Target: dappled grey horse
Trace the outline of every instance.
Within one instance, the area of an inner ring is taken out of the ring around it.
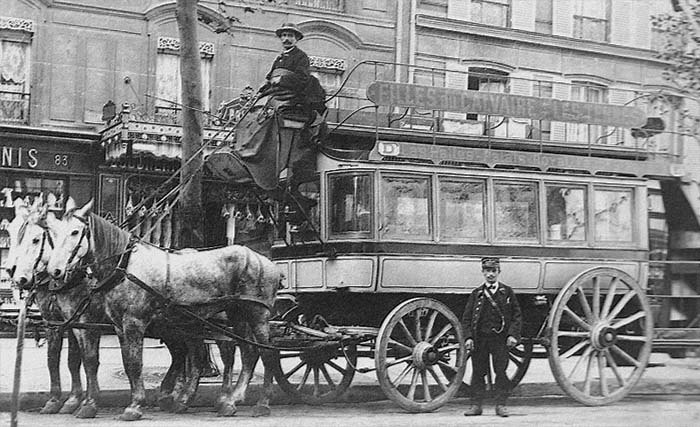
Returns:
[[[40,413],[73,413],[80,418],[90,418],[96,416],[99,390],[97,379],[99,355],[100,330],[89,326],[110,321],[106,316],[103,297],[99,292],[89,293],[96,280],[85,277],[76,278],[72,284],[49,287],[45,267],[52,252],[56,231],[50,231],[49,222],[57,229],[61,223],[36,202],[30,209],[17,202],[15,217],[8,228],[11,236],[10,273],[14,281],[24,290],[36,289],[36,300],[43,319],[58,323],[73,318],[82,303],[89,302],[84,310],[72,320],[87,326],[79,329],[68,329],[69,347],[69,367],[72,378],[71,394],[62,405],[59,365],[64,327],[47,327],[47,352],[51,383],[50,396]],[[155,322],[149,329],[149,335],[161,338],[171,353],[171,365],[161,384],[159,402],[162,409],[183,412],[194,396],[193,392],[187,393],[191,387],[189,372],[197,367],[200,372],[207,365],[206,348],[201,340],[184,340],[166,325]],[[230,377],[235,349],[231,343],[219,343],[220,351],[224,365],[224,377]],[[85,368],[88,392],[83,400],[79,369],[82,359]],[[72,199],[70,199],[67,208],[71,208]]]
[[[268,415],[271,384],[275,355],[269,348],[269,317],[282,276],[277,266],[265,257],[245,247],[235,245],[206,251],[170,252],[149,244],[134,240],[130,234],[91,212],[92,201],[80,209],[67,211],[59,225],[49,225],[57,233],[56,244],[47,268],[54,279],[70,282],[72,276],[84,274],[89,269],[98,281],[114,278],[104,293],[105,308],[119,336],[124,367],[131,386],[132,402],[119,417],[123,420],[135,420],[141,418],[146,396],[142,376],[144,334],[148,325],[173,307],[184,307],[205,319],[223,311],[239,335],[247,335],[255,341],[259,349],[245,341],[240,341],[243,365],[235,389],[225,382],[219,401],[219,415],[233,415],[236,410],[235,402],[243,400],[256,363],[261,354],[266,369],[264,391],[254,409],[254,415]]]

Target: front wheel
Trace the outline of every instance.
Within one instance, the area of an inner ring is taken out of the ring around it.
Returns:
[[[443,406],[458,390],[462,382],[466,365],[466,352],[460,322],[448,307],[436,300],[425,298],[415,298],[399,304],[384,320],[379,330],[375,350],[375,363],[379,383],[386,396],[406,410],[412,412],[429,412]]]

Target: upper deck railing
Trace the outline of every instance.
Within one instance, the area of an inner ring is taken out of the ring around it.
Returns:
[[[364,61],[346,73],[337,87],[327,88],[330,98],[329,121],[349,126],[358,125],[409,132],[415,135],[425,134],[428,138],[451,137],[474,143],[510,143],[527,150],[573,152],[594,155],[596,151],[613,152],[645,158],[651,155],[662,155],[678,163],[682,155],[682,139],[685,135],[680,130],[679,123],[685,100],[662,92],[647,92],[626,87],[605,86],[590,82],[561,80],[554,77],[537,79],[518,76],[517,70],[511,73],[473,68],[467,71],[455,71],[432,67],[410,66],[404,64]],[[507,116],[452,108],[421,108],[404,103],[400,105],[376,105],[367,98],[367,88],[374,81],[393,82],[397,80],[435,89],[444,92],[448,90],[496,94],[495,102],[510,102],[516,105],[512,98],[526,97],[531,105],[546,107],[551,104],[563,101],[586,107],[600,106],[601,111],[624,107],[635,107],[643,119],[639,127],[613,126],[614,116],[605,126],[597,122],[585,123],[585,119],[570,116],[570,120],[547,120],[530,117]],[[501,94],[517,96],[504,100],[497,97]]]

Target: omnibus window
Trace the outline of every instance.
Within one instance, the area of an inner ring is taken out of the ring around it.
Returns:
[[[370,174],[352,175],[333,176],[329,178],[330,206],[330,233],[349,233],[356,232],[371,233],[372,203],[372,183]]]
[[[596,241],[628,242],[632,241],[632,190],[609,190],[595,189],[595,237]]]
[[[551,241],[586,241],[585,202],[585,188],[560,185],[546,185],[546,191],[547,197],[546,201],[547,205],[547,239]]]
[[[494,183],[495,199],[495,214],[496,238],[502,240],[530,240],[537,239],[537,225],[538,221],[537,206],[537,192],[535,184],[511,183]]]
[[[485,188],[484,183],[478,182],[450,181],[440,181],[439,208],[440,216],[439,228],[442,239],[485,239],[484,216],[484,198]]]
[[[382,199],[383,215],[381,237],[391,237],[409,239],[430,238],[429,195],[429,178],[387,177],[383,177],[382,186],[383,201]]]

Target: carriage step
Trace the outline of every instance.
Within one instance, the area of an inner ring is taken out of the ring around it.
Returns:
[[[654,328],[653,345],[654,348],[694,347],[700,347],[700,328]]]

